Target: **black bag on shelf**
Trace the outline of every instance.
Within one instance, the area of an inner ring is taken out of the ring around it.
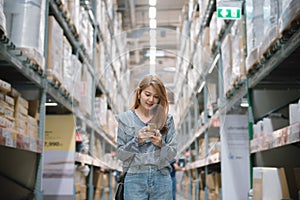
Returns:
[[[115,200],[124,200],[124,182],[126,174],[126,172],[124,173],[122,173],[119,178],[117,184],[117,186],[115,196]]]

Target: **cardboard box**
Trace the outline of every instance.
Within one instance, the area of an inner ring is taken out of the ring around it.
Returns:
[[[63,68],[62,70],[63,65],[62,62],[63,62],[62,58],[63,42],[63,30],[60,26],[58,22],[56,20],[54,16],[49,16],[48,21],[49,21],[48,32],[48,41],[47,62],[47,75],[51,75],[55,80],[56,81],[60,81],[61,84],[62,82],[62,78]]]
[[[104,183],[103,182],[103,172],[102,172],[98,170],[94,170],[93,179],[93,184],[95,188],[102,188]]]
[[[221,173],[215,173],[214,176],[215,186],[215,190],[217,194],[219,194],[222,192],[220,190],[222,186],[221,183]]]
[[[279,176],[281,185],[282,194],[282,198],[285,199],[289,199],[290,197],[289,189],[287,181],[286,174],[284,168],[279,168],[278,171]]]
[[[3,145],[11,147],[16,147],[16,134],[15,130],[11,129],[3,128],[0,127],[0,144]]]
[[[289,123],[292,124],[300,121],[300,105],[299,103],[297,104],[290,104],[289,107]]]
[[[102,189],[97,189],[97,187],[94,191],[94,200],[98,200],[102,198]]]
[[[85,185],[81,185],[81,193],[80,191],[81,200],[83,200],[87,199],[87,186]]]
[[[11,89],[8,93],[8,95],[15,98],[15,99],[19,97],[20,96],[21,96],[20,92],[13,88],[11,88]]]
[[[5,97],[5,102],[7,102],[10,106],[14,106],[15,105],[15,101],[14,98],[11,97],[7,95],[5,95],[4,99]]]
[[[11,84],[0,79],[0,91],[4,92],[2,93],[7,93],[7,92],[11,91]]]
[[[254,167],[253,170],[253,200],[257,200],[282,199],[283,197],[283,192],[282,190],[280,177],[277,168],[267,167]]]
[[[40,104],[39,100],[32,100],[28,101],[28,115],[29,115],[34,118],[38,121],[39,119],[39,102]]]
[[[206,177],[206,184],[209,189],[213,189],[214,191],[215,187],[215,183],[214,176],[213,174],[208,174]]]

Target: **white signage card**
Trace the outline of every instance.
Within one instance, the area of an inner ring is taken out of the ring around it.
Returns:
[[[222,182],[223,200],[248,200],[247,195],[250,188],[250,174],[249,147],[248,124],[248,120],[246,115],[226,115],[221,117],[221,125],[220,129],[221,133],[221,162]]]

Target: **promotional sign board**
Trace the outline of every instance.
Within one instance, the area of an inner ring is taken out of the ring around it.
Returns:
[[[221,125],[220,129],[221,133],[221,160],[222,182],[223,200],[237,200],[248,199],[247,195],[250,189],[250,163],[248,127],[248,121],[246,115],[226,115],[221,117]]]
[[[76,125],[73,115],[47,115],[46,118],[45,123],[44,160],[43,184],[44,196],[45,199],[72,199],[74,195],[74,183],[75,161],[75,129]]]

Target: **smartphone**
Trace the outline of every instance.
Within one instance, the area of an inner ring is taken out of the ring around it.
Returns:
[[[155,130],[156,129],[156,125],[153,123],[149,123],[147,127],[148,127],[148,130]]]

